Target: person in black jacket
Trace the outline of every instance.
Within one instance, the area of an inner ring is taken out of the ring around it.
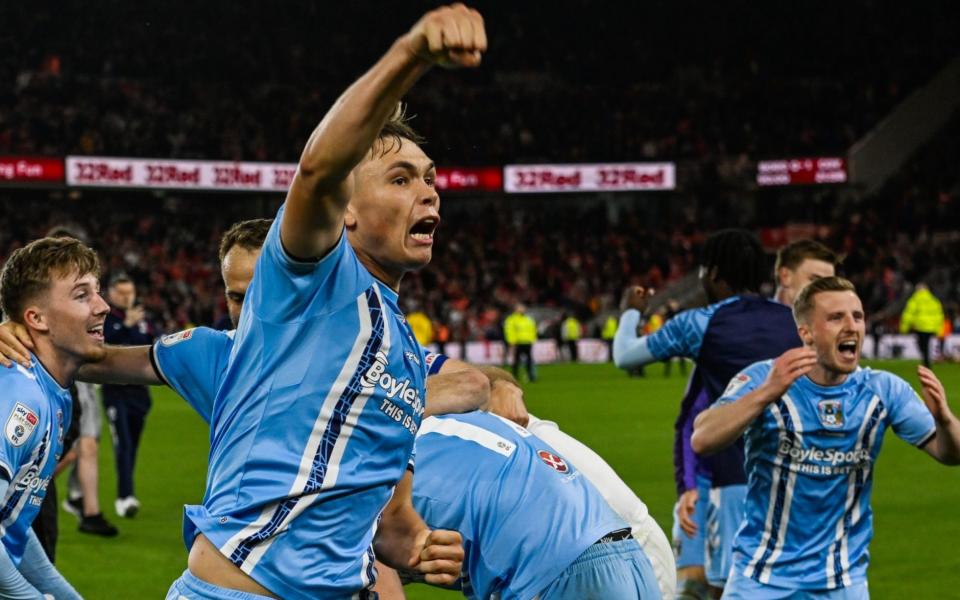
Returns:
[[[103,385],[103,399],[111,429],[115,453],[118,489],[115,505],[117,514],[122,517],[133,517],[141,507],[134,491],[134,469],[137,450],[151,402],[147,387],[140,385]],[[119,273],[110,278],[107,298],[111,306],[111,313],[107,315],[104,327],[105,343],[113,345],[149,345],[154,341],[144,318],[144,310],[136,301],[136,288],[134,282],[125,273]]]

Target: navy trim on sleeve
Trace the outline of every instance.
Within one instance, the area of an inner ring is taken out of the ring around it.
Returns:
[[[438,374],[443,364],[449,359],[446,355],[438,353],[431,353],[434,357],[429,367],[427,374],[429,376]]]
[[[934,439],[936,436],[936,430],[935,428],[929,432],[921,441],[916,444],[916,447],[921,449]]]
[[[152,344],[149,349],[149,358],[153,369],[158,378],[165,385],[172,387],[165,377],[164,377],[161,369],[160,368],[155,355],[155,344]]]

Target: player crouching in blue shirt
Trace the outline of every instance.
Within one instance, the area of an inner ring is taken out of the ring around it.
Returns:
[[[38,513],[56,465],[62,454],[65,426],[70,422],[72,405],[69,387],[82,364],[103,359],[103,324],[110,307],[99,295],[99,264],[96,254],[77,240],[68,238],[42,238],[12,253],[0,274],[0,301],[6,317],[25,327],[35,350],[24,363],[13,369],[0,369],[0,386],[4,391],[0,406],[0,418],[4,419],[3,434],[0,438],[0,532],[3,548],[0,554],[0,597],[10,599],[73,599],[81,597],[50,563],[30,525]]]
[[[775,360],[756,363],[735,376],[716,406],[698,416],[692,441],[695,452],[712,453],[745,436],[748,489],[744,518],[734,543],[734,563],[723,597],[737,599],[812,598],[838,600],[869,598],[866,576],[872,532],[871,494],[873,469],[887,428],[944,464],[960,465],[960,421],[950,411],[943,386],[929,369],[918,367],[924,403],[906,381],[890,373],[858,367],[865,329],[863,308],[852,283],[837,276],[816,280],[803,289],[794,305],[794,314],[804,347],[788,351]]]
[[[417,469],[413,485],[413,504],[430,527],[458,530],[463,537],[464,551],[463,572],[457,587],[470,599],[548,600],[597,598],[650,600],[662,598],[656,576],[648,556],[631,533],[630,525],[607,504],[600,492],[565,455],[521,426],[489,413],[475,412],[424,419],[416,440]],[[385,573],[377,592],[386,600],[404,598],[399,586]]]

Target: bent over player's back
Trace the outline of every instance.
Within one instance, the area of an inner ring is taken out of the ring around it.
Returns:
[[[417,471],[414,478],[413,503],[429,526],[460,530],[464,540],[466,580],[462,588],[468,597],[487,598],[494,592],[502,598],[533,598],[596,541],[613,530],[629,527],[578,470],[549,445],[521,427],[491,414],[475,412],[426,419],[417,440]]]

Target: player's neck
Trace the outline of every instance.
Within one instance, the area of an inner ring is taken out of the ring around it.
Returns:
[[[828,387],[840,385],[844,383],[849,374],[829,369],[818,363],[808,374],[807,377],[816,384],[824,387]]]
[[[399,293],[399,286],[404,273],[401,269],[391,269],[381,264],[365,253],[358,249],[354,249],[358,259],[374,278],[390,287],[394,292]]]
[[[34,338],[35,349],[34,353],[36,358],[51,377],[63,388],[69,388],[73,383],[82,363],[78,358],[68,355],[56,349],[47,337]]]

